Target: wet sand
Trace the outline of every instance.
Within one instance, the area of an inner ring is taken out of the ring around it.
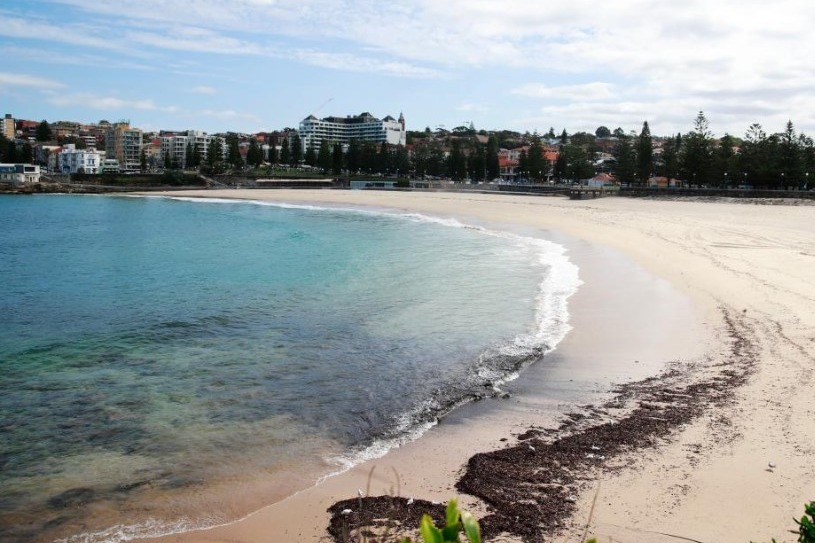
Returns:
[[[747,541],[783,537],[805,501],[815,498],[815,404],[811,390],[815,333],[815,207],[749,205],[737,203],[632,200],[617,198],[575,202],[557,198],[470,194],[325,191],[231,191],[184,193],[188,196],[258,199],[342,206],[365,206],[430,214],[545,237],[567,244],[585,283],[570,305],[574,329],[554,352],[507,387],[513,394],[509,399],[480,402],[460,409],[419,440],[225,527],[165,537],[177,541],[314,541],[326,536],[330,505],[358,494],[389,494],[443,501],[454,495],[468,460],[475,454],[525,444],[517,438],[532,427],[545,432],[524,437],[536,440],[535,451],[586,429],[566,426],[558,435],[543,431],[560,427],[564,413],[596,414],[580,424],[596,427],[606,421],[596,412],[615,408],[611,385],[644,379],[661,371],[673,360],[670,393],[690,397],[687,387],[723,379],[726,371],[743,368],[721,394],[710,388],[701,409],[648,437],[649,447],[624,446],[605,464],[582,461],[579,480],[568,488],[569,511],[546,535],[556,540],[579,541],[585,534],[620,541],[661,541],[683,537],[703,541]],[[662,390],[644,383],[616,391],[634,401],[628,413],[640,402],[673,414]],[[484,518],[496,512],[475,497],[460,494],[462,503]],[[738,336],[750,345],[750,358],[738,357]]]

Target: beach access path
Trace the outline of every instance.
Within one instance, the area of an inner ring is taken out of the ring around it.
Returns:
[[[603,472],[579,495],[577,511],[555,541],[580,541],[585,534],[603,541],[663,541],[736,542],[792,539],[793,517],[801,517],[804,503],[815,497],[815,205],[767,205],[745,201],[694,201],[612,198],[572,201],[563,198],[506,195],[316,190],[221,190],[176,192],[166,195],[248,199],[343,207],[369,207],[458,219],[462,222],[532,232],[562,232],[573,239],[615,248],[692,299],[707,333],[698,337],[709,365],[727,365],[730,352],[723,314],[736,315],[755,352],[754,368],[746,382],[735,390],[731,401],[683,426],[658,446],[641,453],[620,470]],[[392,467],[401,477],[400,484],[426,499],[445,500],[455,493],[454,484],[466,457],[462,451],[490,450],[504,446],[496,436],[508,434],[505,427],[482,435],[465,425],[446,429],[445,440],[421,437],[422,447],[402,447],[379,460],[376,475],[369,478],[370,468],[348,472],[226,527],[165,537],[173,541],[313,541],[325,536],[326,505],[353,496],[370,481],[374,491],[393,491]],[[477,500],[462,496],[465,507],[483,511]],[[472,424],[497,425],[487,417]],[[443,443],[458,442],[452,454]],[[695,341],[677,330],[682,341]]]

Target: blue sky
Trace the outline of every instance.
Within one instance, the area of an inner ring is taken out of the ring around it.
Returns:
[[[600,125],[638,132],[646,119],[657,135],[689,131],[697,111],[704,110],[715,134],[743,135],[751,123],[760,122],[767,132],[780,132],[791,119],[799,130],[815,136],[815,46],[810,27],[815,18],[815,3],[806,1],[706,0],[576,0],[569,2],[522,0],[99,0],[4,0],[0,5],[0,110],[18,118],[89,121],[126,119],[146,130],[261,131],[295,126],[306,116],[348,115],[368,111],[379,117],[404,113],[409,130],[473,124],[480,129],[593,131]]]

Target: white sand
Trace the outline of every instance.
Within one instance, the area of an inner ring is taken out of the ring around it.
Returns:
[[[715,361],[728,352],[714,337],[723,330],[721,307],[744,316],[760,349],[757,371],[737,393],[736,403],[691,425],[676,438],[639,458],[635,468],[605,477],[581,496],[581,507],[561,541],[579,541],[585,527],[601,541],[675,541],[678,537],[705,542],[791,540],[792,516],[801,517],[804,502],[815,499],[815,393],[812,386],[815,367],[815,206],[776,206],[727,203],[640,200],[617,198],[573,202],[560,198],[499,195],[363,191],[225,190],[176,193],[170,195],[257,199],[342,206],[366,206],[416,212],[544,235],[562,232],[577,241],[618,250],[655,275],[664,279],[693,301],[698,323],[709,333],[685,326],[648,343],[624,314],[608,323],[631,340],[615,353],[608,349],[613,339],[609,333],[590,334],[585,326],[572,332],[559,349],[573,361],[588,358],[612,360],[618,366],[635,357],[647,342],[649,359],[691,358],[704,351]],[[456,475],[470,453],[503,446],[498,439],[518,430],[535,415],[544,418],[552,412],[542,408],[507,421],[506,410],[474,409],[429,435],[374,462],[373,493],[395,491],[395,471],[400,474],[400,494],[444,501],[453,494]],[[357,488],[365,488],[372,465],[364,465],[228,526],[163,538],[187,541],[315,541],[325,535],[326,508],[336,500],[354,497]],[[591,303],[574,301],[575,322],[585,324],[599,305],[605,320],[621,302],[595,288]],[[636,306],[650,311],[650,301],[637,298]],[[470,508],[481,509],[472,498],[461,497]],[[768,472],[768,461],[778,466]]]

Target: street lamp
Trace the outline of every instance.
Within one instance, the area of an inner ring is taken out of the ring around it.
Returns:
[[[728,188],[728,184],[727,180],[728,176],[728,172],[724,172],[724,186],[725,190]]]
[[[807,190],[808,188],[808,184],[809,172],[806,172],[805,175],[805,181],[804,190]]]
[[[781,190],[785,190],[785,172],[781,172]]]

